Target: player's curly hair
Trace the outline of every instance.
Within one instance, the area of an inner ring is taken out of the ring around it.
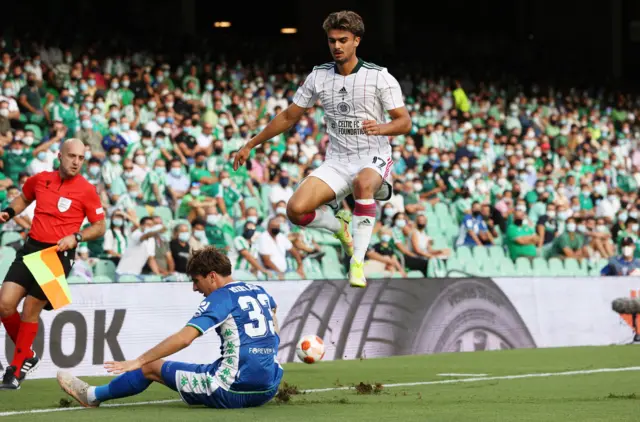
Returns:
[[[363,21],[360,15],[352,11],[338,11],[330,14],[325,20],[323,24],[323,29],[327,32],[332,29],[336,29],[348,31],[361,38],[364,35],[365,29]]]
[[[205,277],[212,272],[214,272],[224,277],[231,275],[232,272],[231,263],[228,257],[223,253],[212,246],[207,246],[202,249],[195,251],[192,255],[187,264],[186,272],[190,277],[199,276]]]

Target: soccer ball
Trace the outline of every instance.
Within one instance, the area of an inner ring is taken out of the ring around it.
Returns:
[[[319,362],[323,358],[325,351],[324,341],[319,337],[315,335],[305,335],[299,341],[296,348],[296,354],[300,360],[308,364]]]

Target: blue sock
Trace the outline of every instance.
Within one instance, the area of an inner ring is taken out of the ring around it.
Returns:
[[[152,381],[145,378],[141,369],[134,371],[125,373],[112,380],[109,384],[96,387],[95,392],[96,399],[101,402],[108,400],[132,396],[140,393],[147,389],[152,382]]]

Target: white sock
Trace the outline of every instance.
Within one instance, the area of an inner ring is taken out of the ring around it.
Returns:
[[[322,228],[330,231],[333,233],[337,233],[340,229],[340,221],[336,218],[331,209],[327,206],[323,206],[315,210],[315,218],[309,223],[304,227],[313,228]]]
[[[364,262],[365,255],[368,249],[375,223],[376,211],[375,199],[357,199],[355,202],[354,212],[352,224],[353,228],[354,253],[352,259],[356,259],[360,263]]]
[[[98,401],[97,400],[95,393],[96,387],[92,386],[93,387],[89,387],[87,391],[87,399],[89,403],[89,404],[93,404]]]

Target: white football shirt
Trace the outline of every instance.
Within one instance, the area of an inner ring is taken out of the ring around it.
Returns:
[[[304,82],[298,89],[292,102],[303,108],[310,108],[319,98],[325,113],[326,126],[330,141],[326,158],[349,162],[374,156],[391,155],[391,148],[388,136],[367,136],[362,128],[362,121],[367,120],[374,120],[379,123],[386,123],[386,111],[404,106],[401,88],[397,80],[386,69],[360,59],[351,74],[343,76],[338,72],[334,62],[315,66]]]

